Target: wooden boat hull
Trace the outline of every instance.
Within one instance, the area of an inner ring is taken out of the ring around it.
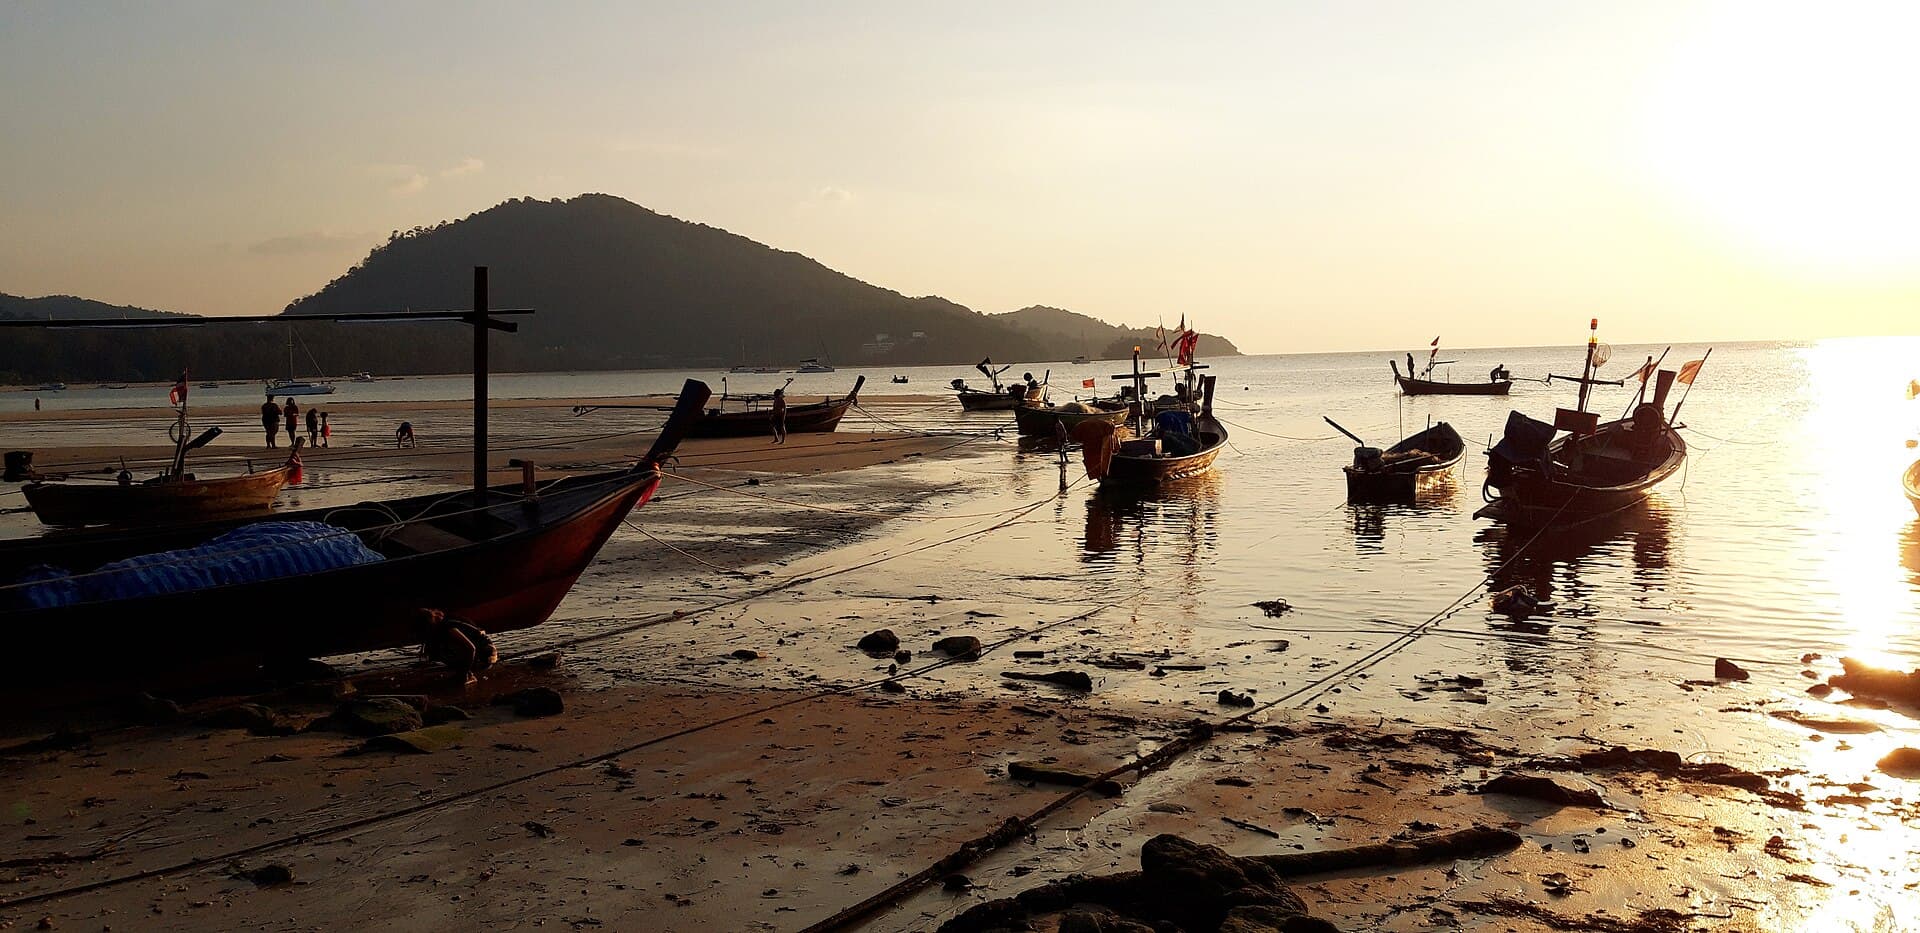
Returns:
[[[1403,394],[1410,396],[1444,395],[1491,396],[1507,396],[1513,383],[1509,381],[1493,381],[1482,383],[1461,383],[1424,380],[1396,374],[1395,380]]]
[[[165,527],[74,532],[0,543],[0,624],[12,648],[35,663],[15,666],[8,683],[86,678],[125,685],[178,679],[209,670],[227,671],[263,662],[405,647],[424,641],[420,609],[436,609],[470,620],[489,632],[510,631],[544,623],[629,512],[648,501],[662,479],[658,468],[672,453],[709,398],[706,386],[690,379],[661,434],[638,468],[545,480],[529,494],[520,483],[490,487],[479,501],[471,490],[282,513],[282,520],[319,522],[357,536],[385,559],[351,566],[162,594],[35,608],[14,588],[27,569],[46,564],[81,575],[112,561],[198,545],[253,520],[240,518]]]
[[[1682,469],[1688,447],[1678,432],[1667,428],[1660,437],[1666,448],[1640,462],[1624,463],[1615,482],[1601,482],[1590,479],[1569,479],[1570,474],[1557,467],[1543,470],[1537,466],[1511,467],[1502,478],[1497,467],[1490,469],[1489,486],[1499,489],[1499,495],[1474,514],[1486,518],[1529,527],[1576,524],[1621,511],[1646,499],[1655,487]],[[1593,444],[1593,438],[1616,438],[1629,430],[1631,421],[1618,421],[1600,425],[1592,438],[1581,439],[1582,446]],[[1573,437],[1563,437],[1550,444],[1547,460],[1556,464],[1565,457]]]
[[[38,519],[44,524],[65,527],[108,524],[137,525],[201,520],[219,516],[266,511],[293,474],[292,462],[270,471],[220,479],[128,484],[53,482],[26,483],[21,490]]]
[[[151,674],[176,667],[212,668],[403,647],[421,642],[417,610],[431,607],[469,619],[488,632],[511,631],[544,623],[625,516],[658,488],[658,473],[611,473],[549,481],[540,497],[524,500],[517,484],[493,488],[489,508],[463,520],[469,527],[498,523],[503,534],[460,547],[403,556],[317,573],[134,599],[86,603],[56,608],[0,611],[0,621],[21,656],[83,663],[89,676]],[[123,557],[192,545],[246,522],[228,521],[173,528],[162,532],[54,539],[13,547],[0,560],[0,579],[12,579],[34,562],[84,569]],[[341,513],[356,511],[371,526],[439,504],[448,512],[471,508],[471,496],[442,494],[384,503],[382,509],[347,507],[282,514],[279,519],[340,522]],[[59,677],[75,676],[73,667],[55,662]]]
[[[1056,432],[1056,425],[1063,425],[1069,434],[1080,425],[1089,422],[1103,422],[1116,425],[1124,424],[1130,412],[1125,406],[1115,410],[1086,413],[1063,411],[1056,407],[1045,407],[1034,405],[1024,405],[1013,409],[1018,435],[1037,437],[1053,437]]]
[[[1464,457],[1465,445],[1463,440],[1447,422],[1440,422],[1433,427],[1402,440],[1386,451],[1386,455],[1406,454],[1416,450],[1426,451],[1438,459],[1401,469],[1361,470],[1351,465],[1343,467],[1346,478],[1349,502],[1412,502],[1422,484],[1450,472]]]
[[[761,437],[773,435],[773,415],[770,408],[739,412],[707,412],[688,428],[687,436],[698,438]],[[852,391],[845,398],[788,407],[785,428],[788,434],[817,433],[832,433],[850,408],[857,404],[858,393],[865,382],[863,376],[858,378]]]
[[[1042,391],[1039,387],[1026,392],[1024,398],[1010,393],[995,393],[969,389],[960,391],[958,395],[963,411],[991,411],[1014,410],[1028,402],[1039,401]]]
[[[1916,510],[1916,515],[1920,515],[1920,459],[1909,466],[1903,477],[1903,487],[1910,504]]]

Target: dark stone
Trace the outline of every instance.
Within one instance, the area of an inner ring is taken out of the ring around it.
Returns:
[[[128,701],[128,713],[131,718],[140,723],[153,725],[175,722],[182,718],[183,711],[177,702],[140,692]]]
[[[1508,773],[1499,776],[1481,786],[1476,792],[1480,794],[1500,794],[1524,797],[1561,806],[1581,806],[1604,810],[1605,805],[1600,795],[1592,790],[1569,788],[1543,776]]]
[[[858,649],[869,652],[891,654],[899,649],[899,639],[891,629],[881,629],[862,637],[857,644]]]
[[[1733,662],[1725,658],[1716,658],[1714,664],[1714,677],[1719,680],[1742,681],[1750,680],[1750,673]]]
[[[946,876],[943,880],[943,888],[949,892],[959,893],[971,890],[974,884],[967,875],[957,873]]]
[[[559,652],[547,652],[528,659],[526,665],[531,669],[538,671],[550,671],[556,669],[563,659]]]
[[[910,651],[904,649],[897,651],[894,655],[894,659],[897,664],[905,664],[912,660],[912,655]]]
[[[199,720],[200,725],[215,728],[243,729],[257,734],[273,730],[278,724],[276,715],[272,710],[259,704],[244,703],[211,711]]]
[[[1828,696],[1832,693],[1834,688],[1829,683],[1817,683],[1810,686],[1806,692],[1810,695],[1817,698],[1824,698]]]
[[[983,646],[977,637],[969,636],[950,636],[936,641],[933,645],[933,650],[957,659],[968,660],[978,660]]]
[[[1237,859],[1215,846],[1197,844],[1178,836],[1164,834],[1149,840],[1141,850],[1142,876],[1147,899],[1158,898],[1164,918],[1188,929],[1216,929],[1236,906],[1260,904],[1297,916],[1308,914],[1304,902],[1290,891],[1279,874],[1255,859]]]
[[[506,705],[512,707],[516,715],[524,717],[540,717],[556,715],[564,711],[564,702],[562,696],[551,687],[537,686],[523,689],[499,696],[492,701],[493,705]]]
[[[1293,610],[1290,605],[1285,599],[1273,599],[1256,602],[1253,606],[1262,610],[1267,617],[1277,617]]]
[[[1219,704],[1232,707],[1252,707],[1257,704],[1251,696],[1240,693],[1236,693],[1229,689],[1221,689],[1217,697]]]
[[[423,720],[426,725],[437,725],[455,721],[463,721],[471,719],[471,715],[461,707],[448,705],[430,705],[423,714]]]
[[[366,698],[371,700],[384,699],[390,699],[397,700],[410,706],[424,714],[429,704],[428,699],[425,695],[405,694],[397,694],[395,695],[370,695]]]
[[[746,661],[757,660],[760,656],[756,651],[749,649],[738,649],[730,653],[732,658],[739,660]]]
[[[292,872],[288,866],[277,863],[273,863],[258,868],[241,872],[240,876],[260,887],[277,886],[291,883],[293,879]]]
[[[1002,672],[1002,676],[1010,679],[1036,681],[1048,683],[1084,692],[1090,692],[1093,688],[1091,677],[1083,671],[1056,671],[1043,674],[1029,674],[1017,672]]]
[[[421,709],[399,698],[390,696],[349,700],[339,705],[331,715],[315,723],[314,728],[328,729],[368,737],[416,730],[424,725]]]
[[[887,680],[880,683],[880,689],[885,692],[898,694],[902,694],[906,692],[906,687],[898,681],[892,680]]]
[[[1878,769],[1890,775],[1903,778],[1920,777],[1920,749],[1909,747],[1901,747],[1893,750],[1877,762]]]

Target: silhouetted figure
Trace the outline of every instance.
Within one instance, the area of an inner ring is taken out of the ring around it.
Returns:
[[[415,434],[414,429],[410,422],[402,421],[396,431],[396,447],[412,447],[416,446]]]
[[[1408,351],[1406,360],[1408,365],[1407,369],[1409,378],[1417,377],[1414,358],[1412,354]]]
[[[41,399],[37,397],[34,400],[34,409],[36,412],[41,410]]]
[[[784,444],[787,436],[786,422],[787,412],[787,407],[784,389],[775,389],[772,398],[772,426],[775,444]]]
[[[322,447],[330,447],[330,443],[331,429],[328,420],[328,413],[323,410],[320,414],[320,439]]]
[[[286,397],[283,409],[285,427],[290,445],[296,440],[298,435],[300,410],[292,397]]]
[[[318,448],[319,444],[319,410],[315,408],[309,408],[306,413],[306,424],[308,435],[308,449]]]
[[[271,448],[277,448],[277,436],[282,415],[281,409],[269,398],[263,404],[260,411],[262,422],[266,437],[266,447]]]

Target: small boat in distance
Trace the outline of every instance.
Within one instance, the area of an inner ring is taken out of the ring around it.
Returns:
[[[838,371],[832,366],[821,362],[816,358],[810,358],[802,360],[795,372],[800,373],[830,373]]]
[[[1508,394],[1512,384],[1511,375],[1503,367],[1498,367],[1490,374],[1489,381],[1482,383],[1441,381],[1409,375],[1401,375],[1396,361],[1390,361],[1395,380],[1402,393],[1409,396],[1447,395],[1503,396]]]
[[[63,391],[67,389],[67,384],[60,382],[47,382],[34,387],[33,391]]]
[[[272,380],[266,383],[265,390],[266,396],[302,396],[331,394],[335,393],[335,386],[328,382],[311,382],[295,379],[294,354],[294,345],[295,335],[293,327],[289,323],[287,344],[288,374],[287,378]]]
[[[1071,362],[1075,365],[1086,365],[1089,363],[1089,359],[1084,355],[1077,355]]]
[[[1326,421],[1361,446],[1355,448],[1354,463],[1344,466],[1349,502],[1412,502],[1422,482],[1446,474],[1464,458],[1465,444],[1458,432],[1444,421],[1403,440],[1384,451],[1367,445],[1356,436],[1327,417]]]
[[[360,371],[349,375],[351,382],[362,383],[369,383],[377,381],[375,376],[367,371]]]
[[[221,384],[217,382],[205,382],[198,384],[198,388],[206,389],[209,388],[218,388]]]
[[[770,366],[754,366],[742,364],[731,367],[727,372],[731,374],[776,374],[783,371],[778,367]]]
[[[897,384],[906,384],[909,382],[909,378],[904,375],[894,375],[891,380],[892,383]]]
[[[763,437],[773,435],[773,413],[770,406],[771,396],[763,393],[741,396],[723,396],[716,407],[706,409],[687,422],[684,436],[694,438]],[[858,376],[851,392],[840,398],[827,398],[820,402],[790,406],[787,410],[785,423],[786,433],[832,433],[848,411],[858,403],[858,393],[864,385],[865,376]],[[654,406],[613,405],[576,406],[572,412],[577,416],[601,409],[646,408]],[[743,410],[726,410],[729,402],[744,406]]]

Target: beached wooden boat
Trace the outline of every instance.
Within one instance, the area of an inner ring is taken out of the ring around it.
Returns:
[[[756,396],[746,397],[747,410],[731,411],[716,408],[706,411],[688,430],[687,437],[702,438],[773,436],[773,415],[771,407],[763,407],[771,396]],[[788,406],[786,417],[786,433],[832,433],[849,409],[855,405],[866,377],[860,376],[847,396],[815,403]]]
[[[1456,382],[1422,379],[1411,374],[1403,375],[1398,370],[1397,361],[1390,361],[1396,383],[1403,394],[1410,396],[1442,395],[1503,396],[1508,395],[1512,384],[1511,379],[1491,379],[1487,382]]]
[[[1579,404],[1575,410],[1559,409],[1552,424],[1511,412],[1502,439],[1489,453],[1489,468],[1482,492],[1489,502],[1474,515],[1517,525],[1537,526],[1578,523],[1620,511],[1646,499],[1656,486],[1681,470],[1688,450],[1675,421],[1685,397],[1668,416],[1664,404],[1676,380],[1690,385],[1706,359],[1685,364],[1678,373],[1659,369],[1652,399],[1646,402],[1644,382],[1629,417],[1602,424],[1586,407],[1591,386],[1606,383],[1593,377],[1599,360],[1605,361],[1595,338],[1590,338],[1581,378],[1559,377],[1580,384]],[[1658,364],[1650,359],[1645,371],[1652,375]]]
[[[249,512],[264,512],[299,469],[299,438],[285,462],[275,469],[218,479],[198,479],[192,474],[171,474],[140,483],[37,481],[24,484],[21,491],[38,519],[47,526],[77,526],[107,524],[130,525],[194,521]]]
[[[1100,483],[1103,489],[1140,490],[1207,473],[1229,438],[1225,427],[1210,415],[1215,376],[1200,378],[1202,404],[1197,414],[1182,410],[1163,413],[1174,421],[1186,425],[1186,430],[1173,430],[1156,415],[1152,427],[1140,432],[1144,436],[1131,440],[1121,440],[1118,426],[1099,421],[1083,423],[1071,436],[1082,444],[1083,460],[1089,477]],[[1135,372],[1136,382],[1148,374]],[[1136,354],[1135,367],[1140,365]]]
[[[1448,472],[1464,458],[1465,443],[1456,430],[1444,421],[1403,440],[1384,451],[1363,447],[1356,452],[1356,463],[1344,466],[1349,501],[1366,502],[1403,502],[1412,500],[1421,483]]]
[[[1917,460],[1907,468],[1903,477],[1903,485],[1905,493],[1916,514],[1920,514],[1920,460]]]
[[[1041,437],[1052,437],[1061,426],[1070,434],[1080,425],[1092,421],[1102,421],[1116,425],[1125,424],[1131,410],[1125,403],[1103,400],[1085,404],[1095,410],[1089,411],[1076,410],[1066,406],[1027,403],[1013,409],[1018,434],[1022,436]]]
[[[36,608],[26,605],[23,574],[41,564],[84,574],[110,561],[195,546],[248,523],[235,520],[131,531],[86,532],[0,543],[0,630],[7,631],[10,647],[35,663],[16,666],[14,681],[38,671],[63,680],[80,670],[92,677],[126,676],[130,682],[266,662],[411,646],[424,641],[421,609],[437,609],[469,620],[490,633],[525,628],[545,622],[629,511],[647,502],[662,481],[659,468],[702,412],[710,392],[704,384],[689,379],[674,411],[647,455],[631,469],[488,487],[481,502],[472,489],[278,514],[274,520],[322,522],[378,551],[382,559],[332,569],[155,595]]]

